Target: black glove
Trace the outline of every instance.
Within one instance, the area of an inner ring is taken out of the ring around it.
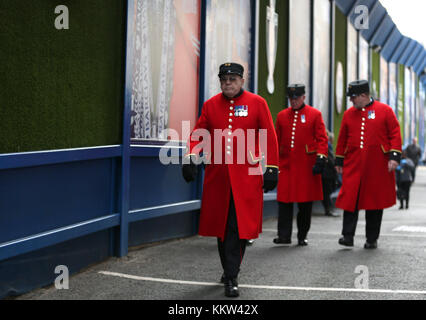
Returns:
[[[389,156],[389,160],[393,160],[399,163],[401,162],[401,153],[400,153],[397,151],[391,151]]]
[[[277,186],[278,180],[278,168],[274,167],[266,167],[266,170],[263,177],[264,179],[263,190],[264,188],[265,193],[272,190]]]
[[[315,164],[312,169],[313,175],[320,174],[323,172],[325,166],[326,158],[325,156],[317,156],[317,158]]]
[[[189,158],[189,163],[184,163],[182,167],[182,173],[185,180],[188,183],[194,180],[198,173],[198,170],[196,165],[193,159],[194,156],[191,155]]]
[[[338,166],[343,167],[344,158],[342,157],[337,157],[336,155],[335,162],[335,166]]]

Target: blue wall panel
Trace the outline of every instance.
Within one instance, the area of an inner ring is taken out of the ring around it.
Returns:
[[[0,170],[0,243],[1,243],[87,220],[112,214],[112,207],[111,196],[114,190],[112,174],[114,159],[102,159],[45,166]]]
[[[130,210],[140,209],[150,207],[170,204],[197,199],[194,192],[195,182],[190,183],[186,183],[182,176],[181,164],[176,164],[164,165],[159,161],[158,157],[135,157],[131,159],[130,171]]]
[[[186,212],[139,221],[131,223],[129,229],[129,246],[136,246],[145,243],[149,243],[174,238],[178,238],[190,236],[197,234],[198,230],[198,225],[199,211],[194,211],[190,212]]]
[[[16,296],[37,288],[48,285],[53,283],[58,274],[54,273],[55,267],[59,265],[64,265],[68,267],[70,275],[77,273],[91,264],[100,262],[108,258],[112,253],[111,246],[112,232],[109,230],[104,230],[76,239],[68,241],[36,251],[18,256],[13,258],[0,261],[0,299],[10,296]]]

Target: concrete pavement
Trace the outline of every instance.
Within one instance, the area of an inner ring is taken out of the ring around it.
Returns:
[[[327,217],[320,213],[318,205],[313,215],[308,247],[296,247],[296,223],[293,229],[293,246],[276,246],[271,241],[276,235],[277,219],[273,218],[264,221],[263,232],[253,245],[247,248],[239,279],[241,296],[235,300],[258,300],[377,299],[404,299],[426,300],[426,167],[419,167],[414,185],[411,190],[411,201],[409,210],[398,210],[399,204],[385,210],[378,250],[363,250],[365,227],[364,211],[360,212],[354,247],[349,249],[338,245],[342,222],[341,210],[338,217]],[[35,300],[90,299],[193,300],[230,300],[224,296],[223,285],[218,284],[222,271],[217,251],[216,239],[195,236],[187,238],[158,243],[132,250],[123,258],[111,258],[70,277],[68,289],[57,289],[54,285],[15,298]]]

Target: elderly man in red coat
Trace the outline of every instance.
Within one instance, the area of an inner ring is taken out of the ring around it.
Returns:
[[[390,106],[374,100],[370,97],[369,83],[365,80],[360,80],[349,83],[347,94],[353,103],[353,107],[345,111],[340,128],[336,151],[336,170],[342,174],[342,186],[335,205],[344,210],[342,237],[338,243],[345,246],[353,246],[359,210],[366,210],[366,242],[363,248],[370,249],[376,249],[380,231],[383,209],[393,206],[396,202],[395,181],[395,175],[394,171],[398,165],[401,155],[401,142],[400,127],[394,112]]]
[[[237,279],[246,246],[247,240],[257,238],[262,229],[263,189],[267,192],[275,188],[278,180],[278,146],[272,118],[266,102],[262,97],[242,89],[244,82],[242,65],[235,63],[226,63],[220,66],[219,75],[222,93],[217,94],[205,102],[200,116],[188,142],[189,150],[185,157],[187,161],[183,166],[183,176],[187,182],[195,179],[201,151],[207,163],[205,171],[199,229],[199,235],[217,237],[220,258],[224,272],[221,280],[225,285],[225,296],[234,297],[239,295]],[[261,160],[266,164],[265,168],[261,166]]]
[[[277,198],[279,207],[278,226],[278,237],[272,241],[277,244],[290,244],[291,240],[293,217],[293,203],[298,203],[299,211],[297,215],[298,239],[298,245],[304,246],[308,244],[306,237],[310,227],[313,201],[323,199],[321,172],[323,171],[328,151],[328,139],[321,112],[314,108],[304,103],[305,97],[305,86],[301,84],[294,84],[287,87],[291,108],[285,109],[278,114],[276,121],[276,129],[279,148],[279,179],[277,191]]]

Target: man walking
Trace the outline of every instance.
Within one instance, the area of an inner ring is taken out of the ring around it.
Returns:
[[[277,193],[277,199],[279,207],[278,224],[278,237],[272,241],[276,244],[291,244],[293,213],[293,204],[298,203],[297,223],[298,233],[298,245],[303,246],[308,245],[307,235],[310,228],[313,201],[323,199],[321,175],[327,158],[328,142],[325,126],[320,111],[304,103],[305,97],[305,86],[301,84],[288,85],[287,91],[291,106],[283,110],[278,114],[276,121],[276,129],[279,148],[279,179]]]
[[[394,112],[390,106],[371,99],[368,80],[360,80],[349,83],[347,94],[354,106],[345,111],[340,128],[336,151],[336,170],[343,175],[342,186],[335,205],[344,210],[342,236],[339,240],[339,244],[346,246],[353,246],[359,210],[366,210],[366,242],[363,248],[368,249],[377,248],[377,239],[379,238],[383,209],[393,206],[396,202],[395,181],[395,175],[394,171],[397,167],[401,156],[401,142],[400,127]]]
[[[411,159],[413,161],[414,165],[413,181],[411,182],[414,182],[415,178],[415,174],[418,164],[419,161],[421,157],[421,150],[417,143],[417,139],[415,136],[412,140],[412,144],[408,145],[405,150],[406,152],[407,158]]]
[[[183,176],[187,182],[195,180],[200,153],[209,159],[206,166],[203,190],[199,230],[199,235],[217,237],[219,255],[224,272],[221,280],[225,286],[225,295],[230,298],[239,296],[237,278],[248,239],[255,239],[262,230],[263,188],[266,192],[275,188],[278,180],[278,146],[272,118],[266,102],[262,97],[243,90],[244,78],[244,68],[238,63],[224,63],[219,70],[219,78],[222,92],[216,95],[204,103],[201,115],[189,139],[189,150],[185,157],[187,163],[183,165]],[[262,168],[260,164],[263,157],[266,162],[266,170],[262,177]],[[266,140],[266,144],[262,146],[262,140]]]

